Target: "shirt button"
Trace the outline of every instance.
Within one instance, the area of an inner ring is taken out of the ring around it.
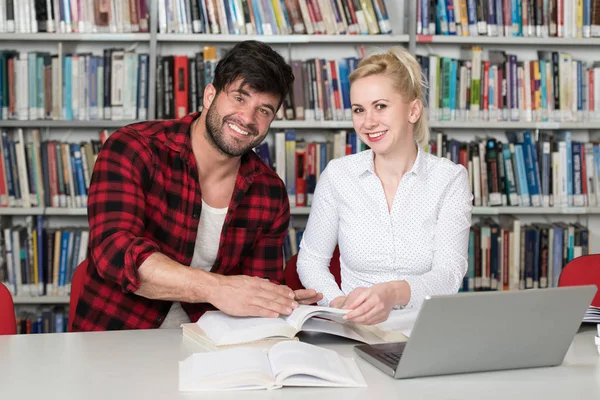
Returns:
[[[160,316],[156,318],[157,323],[158,322],[162,322],[164,318],[161,316]]]
[[[199,213],[194,213],[193,216],[194,219],[198,219],[199,217]]]

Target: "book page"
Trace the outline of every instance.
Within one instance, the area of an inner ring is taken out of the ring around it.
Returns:
[[[281,336],[291,338],[298,332],[293,328],[282,318],[239,317],[235,317],[227,315],[219,311],[207,311],[196,323],[197,325],[215,345],[224,345],[250,342],[263,339],[269,337]]]
[[[276,383],[284,385],[292,385],[293,376],[298,376],[298,385],[307,386],[360,386],[355,372],[348,369],[347,364],[342,357],[334,351],[306,343],[300,342],[280,342],[271,348],[267,354]],[[312,377],[317,379],[308,379]]]
[[[348,338],[366,344],[377,344],[386,342],[383,339],[367,330],[361,331],[356,330],[348,323],[343,324],[341,323],[318,318],[314,318],[304,322],[302,329],[303,332],[318,332]]]
[[[344,323],[342,316],[350,311],[336,308],[307,305],[301,305],[293,311],[289,316],[285,317],[286,322],[298,330],[301,330],[305,321],[312,317],[318,316]]]
[[[179,361],[179,391],[232,390],[262,389],[274,386],[274,380],[267,354],[264,350],[248,347],[239,347],[216,352],[198,353],[193,354],[183,361]]]
[[[411,333],[417,318],[420,309],[404,309],[402,310],[392,310],[386,321],[375,325],[365,325],[351,324],[350,326],[362,334],[367,331],[381,338],[386,342],[400,342],[407,341]]]

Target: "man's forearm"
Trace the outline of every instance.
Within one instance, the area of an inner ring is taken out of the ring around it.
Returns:
[[[213,274],[204,271],[199,269],[186,267],[173,260],[161,253],[156,252],[150,256],[142,263],[138,269],[141,284],[139,289],[135,293],[146,298],[163,300],[180,301],[192,303],[208,302],[211,288],[214,288],[217,284],[217,277]]]

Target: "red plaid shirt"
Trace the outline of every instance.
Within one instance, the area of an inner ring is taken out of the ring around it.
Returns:
[[[144,298],[133,293],[141,287],[137,268],[154,252],[160,252],[185,266],[190,265],[194,251],[202,203],[196,163],[191,147],[190,125],[200,114],[195,113],[178,120],[152,121],[129,125],[112,134],[103,147],[95,164],[89,191],[88,209],[90,232],[88,256],[81,266],[87,270],[72,329],[78,331],[157,328],[161,325],[173,302]],[[221,235],[217,257],[211,272],[226,275],[245,275],[263,277],[279,282],[283,281],[283,257],[282,248],[289,222],[289,204],[286,189],[278,175],[252,151],[243,156]],[[181,303],[191,320],[195,322],[212,305],[205,303],[197,304]]]

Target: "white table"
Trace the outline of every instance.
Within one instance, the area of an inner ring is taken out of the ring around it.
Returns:
[[[570,348],[563,365],[557,367],[421,378],[405,380],[394,380],[355,355],[352,341],[325,335],[302,335],[302,340],[334,349],[345,356],[355,356],[369,387],[357,389],[286,388],[269,391],[195,393],[178,393],[178,362],[201,348],[183,337],[180,330],[161,330],[0,336],[0,399],[38,400],[43,399],[79,400],[136,399],[255,399],[359,399],[425,399],[429,398],[460,399],[577,399],[600,399],[600,356],[594,343],[595,326],[581,329]]]

